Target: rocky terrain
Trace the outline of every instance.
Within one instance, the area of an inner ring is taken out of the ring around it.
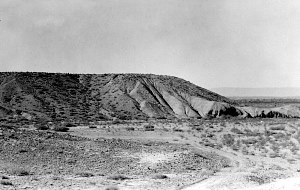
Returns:
[[[293,105],[271,108],[258,108],[241,106],[236,102],[176,77],[147,74],[72,74],[20,72],[18,73],[0,73],[0,117],[7,120],[36,120],[42,118],[51,121],[63,121],[67,120],[78,121],[89,121],[113,119],[136,119],[159,118],[212,118],[241,117],[245,118],[254,117],[300,117],[300,110],[299,105]]]
[[[300,109],[299,104],[280,104],[280,106],[247,106],[197,86],[187,81],[175,77],[144,74],[70,74],[21,72],[23,73],[0,73],[0,189],[101,189],[105,190],[120,189],[128,190],[149,189],[221,189],[225,187],[229,189],[258,188],[262,185],[274,184],[267,188],[272,189],[278,180],[298,179],[300,168],[300,132],[299,125]],[[287,180],[282,183],[285,190]]]
[[[103,190],[118,189],[122,190],[161,189],[171,190],[180,189],[188,190],[199,189],[242,189],[248,188],[259,189],[276,189],[276,184],[282,189],[299,186],[300,156],[299,146],[300,138],[299,119],[252,119],[228,120],[221,119],[209,120],[197,119],[134,121],[126,121],[114,124],[110,121],[95,122],[95,124],[70,127],[67,132],[57,132],[52,129],[40,130],[34,125],[25,125],[18,127],[12,125],[0,125],[0,189],[76,189]]]
[[[217,155],[193,151],[192,147],[188,145],[168,143],[157,141],[126,140],[117,138],[100,138],[94,139],[50,131],[38,131],[29,127],[21,129],[13,127],[0,126],[0,174],[0,189],[104,189],[110,186],[117,186],[132,189],[144,189],[143,186],[151,187],[151,189],[174,189],[188,184],[209,176],[223,168],[228,166],[229,162],[228,160]],[[121,183],[128,181],[135,184],[130,188],[130,185]],[[146,181],[140,185],[140,180]]]

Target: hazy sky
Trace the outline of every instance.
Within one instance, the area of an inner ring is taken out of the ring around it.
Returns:
[[[178,76],[206,88],[219,87],[300,87],[300,1],[295,0],[149,0],[0,0],[0,71],[38,71],[88,73],[151,73]]]

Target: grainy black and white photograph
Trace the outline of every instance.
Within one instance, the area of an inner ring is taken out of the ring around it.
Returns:
[[[300,1],[294,0],[0,0],[0,190],[296,190],[300,188]]]

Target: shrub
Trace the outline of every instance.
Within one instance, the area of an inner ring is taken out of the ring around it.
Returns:
[[[76,127],[76,125],[72,123],[67,123],[66,122],[65,127]]]
[[[52,180],[62,180],[64,179],[58,176],[54,176],[53,178],[52,176]]]
[[[37,130],[48,130],[49,128],[50,127],[46,124],[36,124],[36,126],[35,126]]]
[[[173,130],[173,131],[178,132],[183,132],[183,130],[181,129],[176,128],[174,129]]]
[[[145,125],[144,127],[145,131],[154,131],[154,126],[150,125]]]
[[[238,151],[240,149],[239,146],[235,145],[233,145],[232,148],[234,151]]]
[[[105,190],[119,190],[119,188],[115,186],[110,186],[112,187],[106,187]]]
[[[20,148],[19,153],[22,153],[29,152],[25,149],[21,149]]]
[[[126,127],[126,130],[129,131],[134,131],[136,129],[133,127]]]
[[[245,134],[239,129],[234,127],[234,128],[231,129],[231,132],[238,134]]]
[[[276,139],[281,139],[285,137],[286,137],[286,135],[280,132],[275,134],[272,136]]]
[[[192,166],[188,166],[187,165],[186,170],[195,170],[197,169]]]
[[[170,131],[166,128],[161,129],[166,132]]]
[[[1,180],[0,184],[6,186],[13,186],[12,182],[11,182],[7,180]]]
[[[148,143],[144,143],[145,146],[152,146],[152,145],[149,141]]]
[[[243,138],[242,143],[247,144],[253,144],[257,143],[258,140],[253,138],[248,138],[250,139],[244,139]]]
[[[89,172],[79,172],[81,173],[76,173],[76,176],[83,177],[92,177],[95,175]]]
[[[12,171],[13,176],[14,175],[21,176],[26,176],[31,174],[26,170],[24,169],[15,169],[13,170]]]
[[[113,124],[121,124],[122,122],[120,120],[116,119],[117,120],[113,120],[112,123]]]
[[[1,178],[4,179],[9,179],[9,177],[4,175],[3,174]]]
[[[286,160],[288,161],[288,162],[292,164],[296,162],[297,160],[291,158]]]
[[[276,153],[270,153],[269,156],[271,158],[279,157],[280,156]]]
[[[233,136],[230,134],[224,134],[222,139],[222,143],[226,145],[231,146],[233,145],[235,141]]]
[[[244,147],[242,148],[242,152],[245,156],[246,155],[249,153],[246,147]]]
[[[205,146],[212,147],[213,149],[216,145],[213,143],[209,142],[205,142],[204,145]]]
[[[269,182],[270,181],[266,178],[262,176],[261,176],[249,175],[251,176],[247,176],[249,182],[250,181],[255,182],[259,184],[260,185],[264,184],[265,183]]]
[[[116,175],[113,175],[108,177],[108,179],[113,180],[119,180],[124,181],[122,180],[131,179],[126,176],[119,174]]]
[[[271,125],[270,130],[285,130],[285,126],[281,125],[279,126],[272,126]]]
[[[153,178],[154,179],[165,179],[169,177],[163,174],[156,174],[158,175],[154,175]]]
[[[68,127],[62,126],[54,126],[53,130],[55,131],[62,132],[66,132],[70,129]]]
[[[259,132],[250,130],[248,129],[243,130],[245,131],[245,136],[258,136],[259,134]]]

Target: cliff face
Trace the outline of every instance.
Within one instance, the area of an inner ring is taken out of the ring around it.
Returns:
[[[28,119],[43,117],[52,120],[64,120],[68,119],[77,120],[94,120],[114,118],[127,119],[164,118],[184,118],[221,117],[225,116],[240,117],[300,117],[299,108],[295,107],[286,107],[270,109],[261,109],[249,107],[240,107],[231,100],[179,78],[167,76],[136,74],[68,74],[46,73],[0,73],[0,117],[24,117]]]

